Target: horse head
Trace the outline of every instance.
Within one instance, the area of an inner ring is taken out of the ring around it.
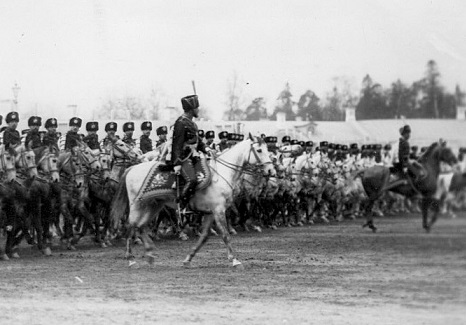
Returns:
[[[16,152],[15,165],[19,170],[24,170],[29,178],[35,178],[38,174],[34,151],[28,149],[23,145],[15,147],[14,151]]]
[[[59,182],[58,156],[56,151],[52,145],[48,147],[40,147],[34,150],[36,157],[36,164],[39,169],[47,175],[48,175],[53,183]]]
[[[115,138],[112,142],[113,153],[113,157],[123,159],[128,159],[134,162],[136,162],[140,160],[141,159],[141,155],[136,148],[135,148],[124,142],[120,139]]]
[[[61,152],[58,158],[59,164],[59,170],[65,173],[66,177],[64,179],[66,182],[66,179],[72,180],[77,188],[79,188],[84,185],[85,179],[84,167],[82,163],[80,158],[74,155],[70,152]]]
[[[102,178],[106,180],[110,177],[111,167],[111,156],[109,152],[105,150],[101,150],[99,154],[99,161],[101,165]]]
[[[78,143],[80,144],[76,147],[72,149],[77,155],[81,161],[81,162],[84,166],[88,167],[93,171],[97,171],[97,172],[101,170],[101,165],[98,157],[85,143],[81,142]]]
[[[6,151],[4,145],[0,145],[0,170],[1,174],[6,173],[6,182],[10,182],[16,179],[16,174],[15,159],[7,149]]]
[[[247,163],[254,165],[261,166],[264,176],[276,176],[276,171],[271,161],[270,154],[268,150],[267,145],[264,140],[260,137],[254,137],[249,133],[249,139],[250,149],[248,154]]]

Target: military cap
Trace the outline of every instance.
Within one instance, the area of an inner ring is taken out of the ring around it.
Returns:
[[[290,141],[290,145],[294,145],[298,144],[298,140],[294,139]]]
[[[367,145],[362,145],[361,148],[361,150],[366,150],[367,149]]]
[[[82,124],[82,119],[78,117],[74,117],[70,119],[69,124],[70,127],[73,126],[79,127],[80,128]]]
[[[328,147],[328,142],[326,141],[321,141],[319,145],[321,147]]]
[[[406,133],[410,133],[411,131],[411,129],[409,125],[404,125],[403,127],[399,129],[401,135],[405,134]]]
[[[21,134],[24,135],[29,133],[30,131],[30,129],[25,129],[21,131]]]
[[[86,131],[97,131],[99,130],[99,126],[97,121],[93,121],[91,122],[87,122],[86,125]]]
[[[460,147],[459,150],[459,152],[464,154],[465,152],[466,154],[466,147]],[[425,148],[424,152],[427,148],[428,147],[422,147],[421,150],[422,153],[422,149]]]
[[[49,128],[52,127],[57,128],[58,126],[57,119],[53,118],[50,118],[46,120],[45,124],[45,128]]]
[[[305,145],[305,142],[303,141],[298,141],[298,144],[302,147],[306,146]]]
[[[350,145],[350,149],[357,149],[358,148],[358,144],[357,143],[353,143]]]
[[[282,143],[289,142],[291,142],[291,140],[290,136],[284,136],[282,139]]]
[[[234,133],[228,133],[227,139],[229,140],[227,141],[236,141],[236,134]]]
[[[148,121],[146,121],[141,124],[141,129],[142,131],[149,130],[151,131],[152,129],[152,122]]]
[[[161,126],[156,129],[156,134],[159,135],[163,135],[168,133],[167,128],[166,126]]]
[[[340,144],[336,144],[335,147],[336,150],[341,150],[342,145]]]
[[[316,152],[319,152],[321,150],[319,146],[318,145],[315,149]]]
[[[388,150],[387,151],[392,149],[391,144],[387,144],[384,146],[384,150]]]
[[[218,134],[219,139],[228,139],[228,137],[229,133],[227,131],[223,131]]]
[[[306,143],[305,141],[305,146],[308,147],[313,147],[314,144],[313,141],[307,141]]]
[[[329,143],[328,145],[328,149],[335,149],[335,144],[333,143]]]
[[[19,114],[16,112],[9,112],[6,116],[5,121],[6,119],[6,123],[15,122],[19,122]]]
[[[204,130],[200,129],[199,131],[198,129],[198,135],[200,138],[204,138],[205,137],[205,133]]]
[[[277,141],[277,137],[269,136],[267,136],[263,138],[266,143],[268,144],[272,143],[276,143]]]
[[[239,137],[239,141],[243,141],[244,139],[244,135],[242,134],[237,135],[239,136],[238,139]]]
[[[266,136],[264,133],[261,133],[260,137],[264,139]]]
[[[132,131],[134,131],[134,122],[127,122],[123,124],[123,132]]]
[[[380,144],[376,144],[374,149],[378,151],[382,150],[382,145]]]
[[[411,148],[412,151],[418,151],[418,146],[417,145],[413,145]]]
[[[115,131],[116,133],[117,129],[117,125],[118,126],[116,122],[108,122],[105,126],[105,131],[107,132],[111,131]]]
[[[192,95],[184,97],[181,100],[183,110],[185,111],[195,109],[199,107],[199,103],[198,96],[196,95]]]
[[[215,138],[215,132],[212,130],[210,130],[205,133],[205,138],[207,139],[211,139]]]
[[[41,117],[37,116],[31,116],[28,120],[28,126],[39,126],[39,128],[42,124],[42,122]]]
[[[348,150],[348,146],[346,145],[342,145],[341,148],[341,150],[346,151]]]

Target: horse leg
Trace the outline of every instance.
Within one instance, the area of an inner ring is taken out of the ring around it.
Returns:
[[[363,228],[368,227],[375,233],[377,230],[373,223],[373,216],[372,209],[374,204],[374,200],[372,199],[367,199],[367,200],[365,203],[365,207],[364,211],[366,218],[366,222],[363,226]]]
[[[183,263],[185,267],[189,267],[191,262],[191,261],[195,255],[205,243],[208,239],[209,233],[213,223],[214,219],[213,213],[209,213],[204,215],[204,220],[202,233],[198,240],[198,241],[186,258],[183,262]]]
[[[428,224],[428,216],[429,208],[431,203],[431,199],[426,197],[424,198],[422,198],[421,204],[422,216],[422,220],[423,227],[428,233],[430,230],[430,228]]]
[[[433,214],[431,220],[430,220],[428,228],[431,229],[431,228],[436,221],[440,210],[440,201],[436,199],[432,199],[431,204],[433,210]]]
[[[239,260],[235,257],[234,252],[232,248],[230,235],[228,231],[226,218],[225,213],[225,211],[220,211],[222,212],[216,213],[213,216],[221,235],[224,242],[227,248],[227,252],[228,260],[231,261],[233,266],[242,269],[244,268]]]
[[[134,258],[134,256],[132,252],[132,243],[133,237],[135,233],[135,228],[131,227],[128,227],[126,234],[127,234],[126,239],[126,246],[125,259],[130,259]]]

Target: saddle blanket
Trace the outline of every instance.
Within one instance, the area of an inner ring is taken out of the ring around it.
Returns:
[[[136,200],[140,200],[153,199],[158,197],[177,196],[176,187],[176,175],[171,168],[167,168],[167,166],[161,163],[155,163],[150,169],[136,198]],[[204,189],[211,184],[212,174],[205,158],[202,158],[198,163],[194,165],[197,178],[197,182],[196,191]],[[185,182],[182,176],[180,176],[180,184],[177,186],[183,186]]]

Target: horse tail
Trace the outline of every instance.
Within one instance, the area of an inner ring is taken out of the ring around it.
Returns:
[[[129,200],[127,192],[126,177],[129,170],[128,168],[121,177],[119,183],[118,187],[111,204],[111,221],[114,229],[118,229],[120,224],[121,220],[125,220],[128,214],[129,210]]]

